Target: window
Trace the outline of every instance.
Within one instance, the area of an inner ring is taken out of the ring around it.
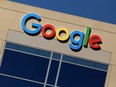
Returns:
[[[7,41],[6,46],[4,52],[3,58],[0,70],[0,84],[4,87],[45,87],[43,86],[50,87],[55,87],[53,86],[63,87],[104,87],[108,66],[108,64],[103,64],[96,62],[91,61],[80,58],[74,57],[60,53],[48,51],[48,50],[39,49],[14,43],[8,42]]]

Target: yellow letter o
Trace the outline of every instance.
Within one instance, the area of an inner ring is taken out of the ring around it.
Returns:
[[[69,34],[70,36],[69,30],[65,28],[58,28],[56,32],[56,37],[58,40],[63,42],[69,39]],[[65,32],[65,35],[66,36],[62,37],[59,35],[63,32]]]

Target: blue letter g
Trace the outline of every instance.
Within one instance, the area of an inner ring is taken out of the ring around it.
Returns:
[[[27,28],[26,29],[26,24],[28,20],[32,18],[33,19],[37,19],[38,21],[41,20],[40,16],[39,16],[35,14],[27,14],[27,16],[26,14],[22,20],[22,23],[21,24],[24,31],[29,34],[32,35],[36,34],[41,30],[42,26],[41,25],[36,23],[32,23],[32,27],[36,27],[36,29],[32,30],[31,30]]]

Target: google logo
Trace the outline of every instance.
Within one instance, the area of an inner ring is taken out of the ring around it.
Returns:
[[[41,32],[44,38],[49,39],[56,37],[59,42],[65,42],[70,40],[70,42],[69,46],[72,50],[77,51],[81,49],[83,47],[81,46],[87,47],[88,45],[89,44],[92,49],[99,49],[101,48],[100,45],[102,42],[102,41],[99,35],[91,35],[90,37],[91,32],[91,28],[89,27],[86,28],[86,34],[83,34],[85,33],[77,30],[76,30],[70,33],[68,29],[66,28],[61,28],[55,29],[55,27],[51,24],[46,24],[42,26],[41,24],[37,23],[32,23],[32,27],[36,28],[33,30],[27,28],[26,25],[27,21],[31,19],[35,19],[39,21],[40,23],[41,21],[41,17],[39,15],[31,13],[32,14],[28,14],[23,17],[21,24],[22,28],[24,31],[26,33],[30,35],[40,34],[39,33]],[[47,29],[51,30],[51,33],[48,34],[46,31],[49,30]],[[65,36],[63,37],[60,35],[63,33],[65,33]],[[74,38],[76,37],[78,36],[80,38],[77,40]]]

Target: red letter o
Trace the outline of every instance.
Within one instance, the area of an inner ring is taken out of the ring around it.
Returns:
[[[55,30],[53,26],[49,24],[47,24],[43,26],[42,29],[42,33],[45,38],[53,38],[55,34]],[[46,33],[47,29],[50,29],[52,32],[49,34]]]

